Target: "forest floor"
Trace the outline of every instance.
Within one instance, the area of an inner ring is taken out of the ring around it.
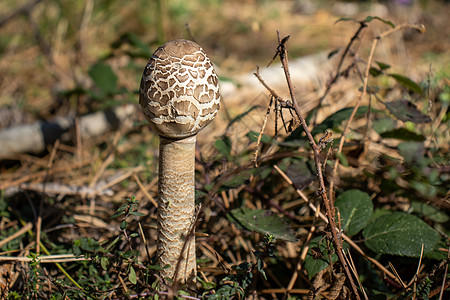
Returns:
[[[193,39],[202,46],[214,63],[222,85],[222,108],[215,121],[198,136],[196,183],[198,202],[206,201],[197,230],[197,255],[199,267],[199,291],[205,295],[244,295],[248,297],[306,299],[308,294],[332,296],[334,288],[343,300],[351,288],[349,283],[339,285],[340,266],[337,274],[319,273],[334,279],[320,290],[312,267],[303,265],[304,257],[313,238],[318,248],[329,229],[315,211],[321,204],[316,180],[310,165],[313,152],[292,132],[301,126],[292,112],[284,110],[284,121],[268,109],[270,94],[253,76],[258,65],[266,82],[285,100],[291,97],[278,59],[265,71],[277,51],[277,30],[281,37],[290,36],[286,45],[292,69],[296,96],[316,141],[331,149],[325,158],[325,183],[339,195],[348,190],[361,190],[372,198],[375,211],[413,212],[439,233],[439,244],[420,270],[417,254],[387,253],[363,242],[368,233],[355,233],[349,240],[362,284],[371,296],[383,293],[389,299],[417,295],[416,286],[427,288],[430,299],[439,295],[441,285],[448,288],[448,280],[442,282],[449,240],[448,156],[449,134],[448,104],[450,100],[450,28],[448,24],[449,1],[231,1],[84,1],[7,1],[0,2],[0,130],[67,116],[73,117],[74,126],[39,153],[7,153],[0,157],[0,297],[39,299],[50,296],[93,299],[154,296],[155,278],[146,268],[155,260],[157,195],[158,138],[148,127],[137,105],[139,84],[143,69],[152,53],[163,42],[178,38]],[[290,228],[284,235],[294,234],[296,242],[283,240],[283,235],[273,244],[266,240],[262,231],[241,230],[243,226],[234,222],[237,208],[270,211],[287,219]],[[133,113],[127,124],[88,138],[83,137],[80,122],[83,116],[128,105]],[[359,105],[374,112],[357,113],[344,148],[337,150],[348,114],[337,121],[336,113]],[[111,218],[119,207],[132,201],[126,199],[137,199],[140,218],[128,216],[125,229],[121,218]],[[401,100],[413,103],[412,118],[386,108],[384,102]],[[407,27],[379,40],[372,58],[370,51],[376,37],[391,29],[390,21],[399,28],[404,24],[424,24],[425,31]],[[348,69],[333,83],[339,60],[352,38],[356,37],[340,70]],[[367,61],[373,59],[374,70],[365,88],[363,78]],[[427,204],[439,217],[432,217],[418,208],[417,203]],[[333,143],[323,140],[325,128],[333,131]],[[255,150],[260,152],[260,167],[254,167]],[[408,283],[418,268],[419,276],[406,287],[399,278]],[[103,255],[108,244],[114,251],[114,256]],[[331,172],[338,161],[342,165],[336,175]],[[425,126],[413,118],[430,118]],[[16,143],[24,143],[28,138],[16,137]],[[234,290],[222,282],[235,282]],[[328,244],[326,256],[334,256]],[[359,100],[366,87],[368,96]],[[265,134],[256,142],[262,127]],[[129,238],[131,231],[141,236]],[[270,113],[265,129],[266,110]],[[407,147],[418,147],[413,154]]]

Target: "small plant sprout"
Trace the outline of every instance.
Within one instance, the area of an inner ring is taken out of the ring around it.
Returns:
[[[158,211],[158,234],[157,251],[158,261],[161,266],[171,265],[160,272],[162,278],[169,278],[176,282],[186,283],[190,284],[195,282],[196,272],[196,261],[194,231],[195,197],[194,179],[195,167],[195,152],[196,134],[213,120],[219,109],[220,99],[218,79],[211,62],[201,47],[192,41],[184,40],[174,40],[163,45],[155,51],[144,70],[140,87],[140,104],[151,128],[160,135],[159,162]]]

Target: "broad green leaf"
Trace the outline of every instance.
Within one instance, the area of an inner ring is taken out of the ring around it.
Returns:
[[[214,145],[217,150],[222,154],[228,158],[232,155],[231,154],[232,142],[231,141],[227,136],[223,135],[223,136],[215,141]]]
[[[133,267],[131,266],[130,265],[130,270],[128,278],[131,283],[135,284],[137,283],[137,279],[135,271]]]
[[[422,88],[415,82],[409,78],[400,74],[397,74],[393,73],[388,75],[390,76],[396,80],[396,81],[404,86],[409,89],[417,93],[422,94],[423,94]]]
[[[380,209],[379,207],[379,209],[375,209],[373,213],[368,222],[369,223],[371,223],[378,218],[384,215],[388,215],[392,213],[392,211],[388,209],[384,208]]]
[[[275,238],[293,242],[297,241],[296,240],[295,234],[283,218],[269,210],[250,209],[244,208],[240,208],[232,210],[227,216],[228,219],[239,227],[246,229],[250,231],[255,231],[260,233],[273,235]]]
[[[293,183],[293,186],[297,189],[303,190],[303,189],[311,184],[316,178],[316,170],[313,161],[303,161],[297,160],[289,165],[285,172],[290,179]]]
[[[357,234],[358,232],[366,226],[370,218],[373,213],[373,204],[369,195],[366,193],[359,190],[354,189],[346,191],[337,197],[335,204],[335,206],[339,208],[342,229],[350,236]]]
[[[383,215],[367,225],[363,231],[363,235],[365,238],[365,245],[376,253],[416,257],[420,256],[422,244],[424,245],[424,253],[428,252],[434,249],[435,244],[439,241],[439,234],[423,221],[415,216],[400,212],[396,212]]]
[[[375,131],[376,132],[381,135],[381,134],[385,132],[394,130],[395,128],[395,120],[389,117],[385,117],[387,118],[383,118],[375,120],[374,121],[372,126]]]
[[[439,250],[439,248],[443,249],[447,249],[448,247],[448,246],[445,241],[441,239],[436,245],[434,250],[431,251],[426,253],[425,256],[426,257],[434,260],[441,261],[447,259],[447,253],[443,251]]]
[[[405,128],[398,128],[400,129],[396,129],[382,133],[382,134],[379,135],[384,138],[393,138],[401,140],[418,141],[423,141],[426,139],[421,135],[417,134]]]
[[[343,121],[348,120],[354,108],[353,107],[349,107],[338,111],[333,114],[325,119],[320,125],[315,126],[312,131],[312,135],[314,136],[319,133],[323,133],[325,130],[330,129],[338,132],[340,131],[336,129],[342,124]],[[368,106],[362,106],[358,108],[355,117],[359,117],[367,114],[368,110]]]
[[[118,79],[116,75],[110,66],[102,62],[98,62],[89,69],[88,73],[94,82],[96,86],[100,89],[101,93],[100,95],[101,97],[115,92],[117,88],[117,83]]]
[[[442,211],[438,208],[419,201],[412,201],[411,204],[412,211],[431,220],[435,222],[442,223],[448,222],[449,220],[449,216],[443,211]]]
[[[423,162],[424,158],[425,151],[425,147],[423,142],[407,141],[399,144],[398,147],[399,152],[404,158],[407,163],[411,164]]]
[[[431,118],[428,116],[423,114],[418,110],[414,104],[407,100],[401,99],[403,100],[398,100],[384,103],[386,107],[395,117],[404,122],[409,121],[418,124],[427,123],[431,122]]]
[[[309,248],[307,255],[304,262],[305,269],[308,274],[308,278],[311,279],[319,272],[324,269],[329,265],[329,257],[326,243],[326,239],[320,236],[319,236],[312,239]],[[332,263],[336,262],[338,259],[337,255],[333,252],[331,256]],[[331,250],[335,249],[331,243],[330,243]]]

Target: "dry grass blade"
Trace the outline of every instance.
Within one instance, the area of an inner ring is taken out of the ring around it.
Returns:
[[[22,228],[12,235],[0,241],[0,246],[1,248],[4,244],[5,245],[11,241],[22,235],[28,231],[33,227],[33,224],[29,222],[30,223],[25,224]]]
[[[72,254],[61,254],[57,255],[42,255],[38,256],[38,261],[41,263],[57,263],[68,262],[83,261],[89,260],[91,259],[83,257],[78,256],[78,257]],[[33,258],[27,257],[18,257],[10,256],[6,257],[0,256],[0,262],[10,261],[21,262],[30,262],[34,259]]]

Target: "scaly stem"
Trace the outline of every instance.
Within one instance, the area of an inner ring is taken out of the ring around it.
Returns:
[[[161,271],[160,275],[164,278],[168,277],[174,280],[174,283],[179,282],[189,284],[195,282],[196,270],[196,261],[194,232],[191,228],[194,220],[195,208],[195,188],[194,184],[195,166],[195,149],[196,137],[194,136],[180,140],[171,140],[160,136],[159,181],[158,212],[158,252],[159,264],[163,267],[169,263],[170,267]]]

